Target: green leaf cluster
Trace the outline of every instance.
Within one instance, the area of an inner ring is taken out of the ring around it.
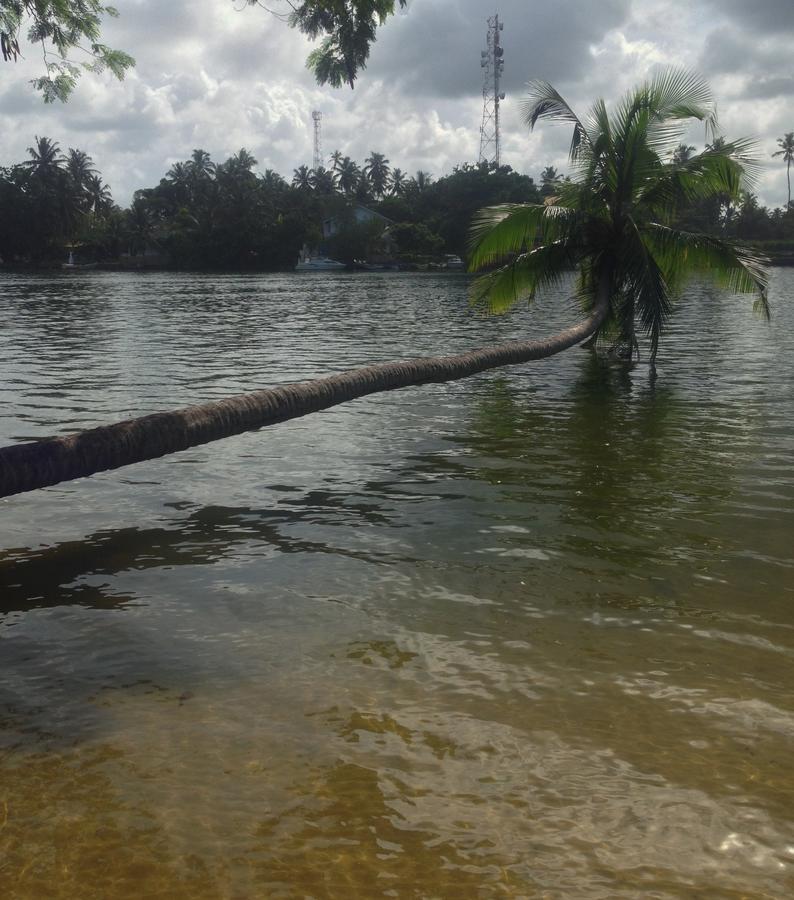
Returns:
[[[0,44],[4,61],[15,61],[21,55],[20,36],[24,32],[29,44],[40,46],[46,74],[31,81],[35,88],[40,91],[45,102],[65,101],[73,90],[82,71],[101,72],[107,70],[120,80],[134,64],[133,58],[124,52],[112,49],[99,41],[102,18],[119,16],[117,9],[98,0],[0,0]],[[86,60],[74,61],[70,56],[75,50],[84,54]]]
[[[309,54],[307,64],[320,84],[329,84],[336,88],[348,83],[352,88],[359,71],[366,67],[371,45],[375,40],[377,30],[398,7],[403,8],[407,5],[407,0],[303,0],[290,4],[292,10],[287,16],[290,25],[297,28],[313,40],[321,39],[320,45]],[[249,5],[264,5],[258,0],[248,0]]]

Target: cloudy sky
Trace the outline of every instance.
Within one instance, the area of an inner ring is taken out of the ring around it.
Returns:
[[[779,136],[794,129],[794,0],[560,0],[532,3],[527,0],[411,0],[408,10],[385,25],[354,91],[317,87],[304,64],[310,43],[266,11],[234,0],[115,0],[122,18],[107,24],[105,41],[134,55],[138,67],[120,84],[108,76],[85,75],[68,105],[45,106],[27,82],[40,73],[40,55],[26,47],[26,61],[0,64],[0,166],[21,160],[35,135],[47,135],[66,147],[79,147],[92,155],[119,203],[126,204],[135,188],[154,185],[173,162],[202,146],[219,162],[244,145],[261,163],[290,177],[294,167],[312,158],[311,110],[324,113],[323,143],[326,154],[337,148],[361,161],[373,149],[385,152],[393,164],[411,172],[421,168],[438,175],[477,157],[482,99],[480,51],[485,46],[486,16],[498,12],[505,23],[504,161],[535,178],[546,164],[566,170],[567,130],[544,125],[530,136],[520,122],[519,101],[528,78],[549,79],[582,113],[596,95],[612,99],[660,65],[674,64],[696,69],[708,77],[717,96],[723,132],[730,137],[753,135],[768,162],[757,191],[770,206],[785,203],[785,166],[770,158]],[[703,144],[704,133],[693,130],[691,144]]]

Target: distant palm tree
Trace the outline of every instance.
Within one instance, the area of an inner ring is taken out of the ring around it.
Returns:
[[[151,238],[153,227],[153,216],[148,204],[142,197],[136,196],[126,214],[126,228],[129,239],[129,251],[133,256],[139,252],[145,252]]]
[[[261,181],[264,187],[270,191],[276,191],[283,190],[287,185],[283,177],[272,169],[266,169],[261,177]]]
[[[194,179],[199,180],[205,180],[213,177],[216,167],[212,161],[209,153],[201,149],[194,149],[188,164],[189,170]]]
[[[182,162],[176,162],[170,167],[165,176],[167,180],[174,184],[185,183],[188,178],[189,170],[186,163]]]
[[[331,165],[331,169],[333,172],[338,174],[341,163],[344,158],[345,158],[340,150],[336,149],[338,150],[333,151],[329,158]]]
[[[227,162],[228,169],[238,172],[250,172],[257,164],[257,160],[246,148],[241,148],[238,153],[233,155]]]
[[[406,187],[407,180],[405,175],[399,167],[392,170],[390,181],[390,191],[391,195],[399,197],[404,195]]]
[[[294,168],[292,183],[293,186],[301,190],[310,190],[312,187],[312,172],[307,166],[302,165],[295,169]]]
[[[30,173],[43,181],[53,181],[54,174],[63,170],[64,159],[61,155],[59,145],[46,137],[37,137],[35,139],[35,147],[28,147],[30,159],[22,164]]]
[[[557,184],[561,179],[560,173],[558,171],[554,166],[548,166],[543,169],[540,177],[542,188],[545,188],[549,192],[553,191]]]
[[[177,205],[184,205],[190,202],[192,178],[189,164],[184,162],[176,162],[169,169],[165,176],[165,180],[171,187],[173,191],[173,197]]]
[[[791,165],[794,160],[794,132],[790,132],[785,134],[782,138],[778,139],[778,144],[782,148],[771,155],[774,157],[782,157],[786,164],[787,170],[788,194],[787,208],[791,207],[791,186],[790,171]]]
[[[428,173],[422,170],[418,170],[415,175],[410,179],[409,186],[412,191],[420,193],[426,190],[431,184],[433,180],[432,176]]]
[[[311,186],[317,193],[325,195],[333,194],[336,186],[333,172],[321,166],[311,172]]]
[[[46,137],[36,137],[35,146],[27,149],[31,159],[24,162],[20,168],[24,171],[28,190],[35,196],[38,207],[38,215],[49,231],[59,233],[63,236],[69,233],[86,207],[80,192],[72,182],[65,168],[65,160],[60,151],[59,145]]]
[[[372,187],[373,193],[378,197],[382,197],[388,188],[390,171],[389,165],[389,161],[383,154],[373,151],[365,161],[365,165],[363,171]]]
[[[109,186],[103,183],[101,177],[97,174],[90,174],[87,178],[85,187],[89,210],[98,216],[103,216],[111,211],[113,204],[111,192]]]
[[[372,202],[373,198],[373,191],[371,183],[363,172],[360,171],[354,188],[354,196],[358,203],[365,204]]]
[[[681,164],[685,163],[691,159],[697,148],[694,146],[682,142],[673,150],[672,161],[676,164]]]
[[[354,192],[361,176],[360,170],[358,166],[349,156],[345,156],[341,161],[336,171],[338,187],[346,196]]]
[[[70,148],[65,161],[66,170],[78,194],[82,194],[86,191],[89,178],[97,174],[97,170],[93,166],[93,162],[89,156],[84,152],[76,149]]]

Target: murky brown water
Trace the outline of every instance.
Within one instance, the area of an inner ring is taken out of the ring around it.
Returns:
[[[794,894],[794,310],[794,270],[774,272],[772,327],[753,318],[748,305],[702,286],[683,301],[652,390],[644,368],[620,373],[575,350],[556,360],[472,379],[374,397],[266,431],[0,503],[0,896],[14,898],[679,898],[786,898]],[[497,337],[547,331],[567,317],[546,306],[495,322],[467,315],[464,277],[404,276],[211,277],[94,275],[90,277],[0,277],[0,438],[6,443],[373,361],[474,346]]]

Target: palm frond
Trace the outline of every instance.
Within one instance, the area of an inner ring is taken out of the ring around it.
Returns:
[[[758,294],[755,309],[768,319],[770,314],[767,297],[768,283],[767,258],[754,248],[734,241],[703,234],[696,234],[652,222],[643,229],[643,238],[663,272],[668,283],[676,289],[690,276],[697,273],[708,274],[733,293]]]
[[[571,160],[577,159],[589,144],[589,137],[582,123],[568,104],[551,84],[544,80],[537,79],[529,82],[527,99],[521,105],[525,123],[532,131],[540,119],[547,119],[551,121],[573,124],[574,130],[569,153]]]
[[[759,165],[751,154],[756,143],[748,138],[732,142],[717,150],[707,150],[682,162],[667,164],[660,168],[655,178],[644,178],[637,199],[659,213],[674,211],[679,204],[712,197],[722,197],[731,202],[737,201],[742,191],[753,185]]]
[[[621,247],[620,262],[622,278],[623,304],[631,304],[631,321],[633,322],[635,312],[639,316],[640,322],[651,340],[651,358],[655,359],[660,337],[664,326],[672,314],[672,304],[668,281],[662,268],[646,244],[641,233],[633,219],[629,218]],[[624,310],[618,310],[618,318],[626,318]]]
[[[574,267],[578,260],[578,246],[566,240],[559,240],[518,255],[515,259],[495,270],[477,279],[471,287],[470,300],[472,305],[485,307],[491,314],[502,314],[523,298],[530,302],[541,288],[560,284],[564,275]]]
[[[687,121],[692,119],[706,123],[707,134],[716,133],[717,125],[716,109],[709,86],[702,77],[688,70],[672,68],[664,70],[628,94],[621,102],[615,116],[615,132],[625,136],[634,129],[642,132],[647,146],[662,157],[680,142],[685,133]]]
[[[556,239],[564,227],[565,220],[574,216],[572,211],[561,206],[538,204],[504,204],[480,210],[473,220],[469,240],[469,267],[471,271],[476,271],[500,261],[506,257],[532,248],[537,239],[546,244]]]
[[[647,88],[655,121],[696,119],[705,123],[708,133],[714,135],[718,127],[716,106],[708,83],[698,73],[685,69],[668,68],[658,73],[648,83]]]

